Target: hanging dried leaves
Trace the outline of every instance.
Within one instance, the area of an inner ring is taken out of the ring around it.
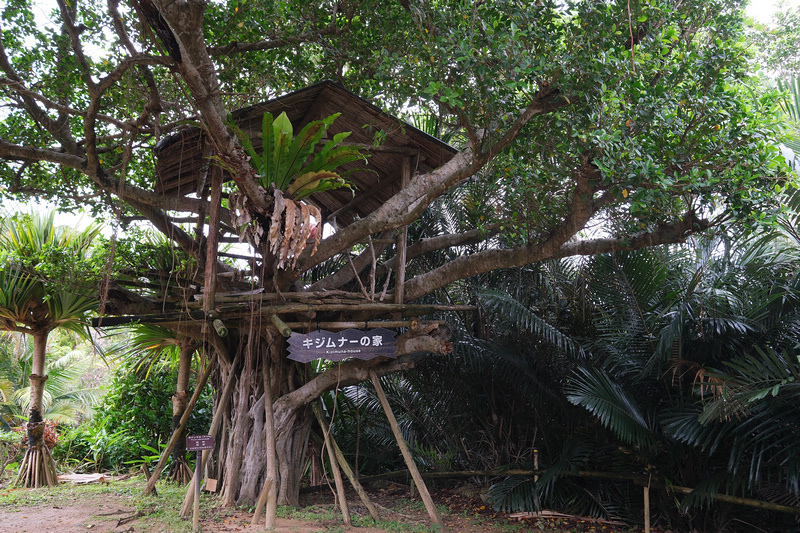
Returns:
[[[270,250],[277,259],[277,268],[285,268],[291,259],[291,267],[294,268],[298,258],[305,248],[309,239],[313,238],[312,256],[316,251],[319,240],[317,229],[322,217],[318,208],[303,202],[284,198],[280,190],[275,190],[275,201],[269,235]]]
[[[295,201],[284,197],[282,191],[275,189],[274,194],[273,212],[269,220],[259,220],[259,216],[253,217],[247,196],[235,193],[231,194],[230,199],[232,222],[240,235],[240,241],[247,241],[257,248],[261,248],[266,233],[270,252],[275,256],[278,268],[295,267],[298,258],[309,242],[313,241],[312,255],[316,252],[319,241],[318,226],[321,222],[322,216],[318,208],[301,201]]]

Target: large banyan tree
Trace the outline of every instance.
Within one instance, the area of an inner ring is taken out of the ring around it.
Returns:
[[[459,1],[207,2],[199,0],[59,0],[52,14],[24,0],[9,0],[2,12],[0,163],[1,192],[8,197],[46,197],[64,207],[88,206],[121,219],[144,218],[196,264],[186,278],[159,272],[106,285],[103,325],[135,318],[160,323],[204,344],[210,380],[216,385],[217,473],[225,502],[254,502],[268,478],[277,480],[279,502],[297,504],[301,457],[311,418],[310,407],[324,391],[413,366],[421,354],[446,353],[450,347],[433,314],[468,303],[449,287],[468,276],[553,259],[672,243],[733,219],[766,220],[782,187],[785,164],[770,143],[774,96],[759,96],[748,76],[739,1],[651,0],[549,2],[519,0]],[[380,324],[398,330],[396,358],[355,359],[323,367],[288,361],[284,333]],[[433,225],[407,232],[441,202],[454,203],[462,214],[445,233]],[[377,108],[423,117],[429,133],[449,136],[454,149]],[[220,252],[219,243],[236,239],[249,243],[249,252]]]

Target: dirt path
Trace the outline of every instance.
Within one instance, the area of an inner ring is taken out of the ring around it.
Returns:
[[[129,532],[178,533],[191,531],[191,520],[180,519],[177,514],[185,489],[172,485],[159,485],[157,497],[142,497],[144,481],[135,479],[119,481],[110,479],[104,483],[79,486],[64,484],[54,489],[22,489],[0,488],[0,533],[28,533]],[[345,528],[330,493],[318,493],[302,497],[300,510],[280,509],[276,531],[280,533],[382,533],[388,531],[402,533],[423,533],[435,531],[422,504],[401,491],[371,490],[371,497],[380,508],[381,520],[377,525],[370,520],[366,510],[354,493],[348,495],[353,522],[357,527]],[[583,520],[550,520],[522,522],[495,513],[484,505],[479,498],[442,489],[435,497],[447,531],[463,533],[518,532],[534,530],[553,533],[566,531],[610,533],[616,530],[599,523]],[[263,517],[260,524],[251,527],[252,512],[247,509],[221,507],[213,495],[204,494],[201,499],[200,526],[203,533],[242,532],[264,532]]]

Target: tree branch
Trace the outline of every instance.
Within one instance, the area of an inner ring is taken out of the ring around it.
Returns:
[[[584,155],[581,167],[575,172],[575,187],[572,193],[572,199],[569,213],[544,241],[510,249],[489,249],[467,256],[462,256],[426,273],[420,275],[406,282],[406,298],[411,301],[454,281],[496,269],[514,267],[541,261],[553,257],[564,243],[565,243],[584,227],[604,202],[595,203],[590,181],[600,178],[592,165],[588,155]]]
[[[254,51],[260,51],[273,49],[286,46],[296,46],[308,42],[316,42],[319,37],[326,35],[335,35],[339,33],[338,28],[333,27],[329,27],[321,30],[305,33],[292,37],[273,38],[251,43],[232,42],[226,45],[215,47],[208,47],[208,52],[211,57],[220,57]]]
[[[335,233],[321,242],[316,253],[312,258],[308,250],[302,254],[298,262],[298,272],[303,272],[328,259],[343,249],[346,249],[363,240],[369,235],[411,223],[428,207],[433,200],[461,181],[476,174],[485,164],[511,144],[518,135],[524,125],[537,115],[551,111],[567,104],[567,100],[558,96],[557,91],[549,91],[536,98],[522,112],[505,134],[487,149],[476,155],[469,149],[461,151],[443,166],[428,173],[414,177],[409,184],[376,210],[366,217]]]

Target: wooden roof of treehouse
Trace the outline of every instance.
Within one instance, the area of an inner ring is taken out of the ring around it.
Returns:
[[[272,100],[232,112],[233,119],[250,138],[257,152],[261,152],[261,127],[264,112],[270,112],[274,117],[285,111],[297,133],[309,122],[322,119],[335,113],[341,113],[329,129],[329,137],[341,132],[352,132],[343,144],[354,144],[364,148],[363,152],[369,155],[366,164],[362,160],[350,163],[341,168],[341,172],[355,171],[347,176],[354,187],[354,193],[347,189],[332,190],[314,194],[308,199],[319,207],[326,222],[334,218],[337,224],[341,226],[370,214],[400,190],[402,159],[411,157],[411,171],[423,173],[443,165],[457,152],[454,148],[389,114],[331,81],[325,81]],[[210,153],[206,138],[201,128],[189,128],[162,140],[156,147],[157,163],[157,192],[167,195],[184,195],[201,192],[205,185]],[[381,141],[379,146],[375,146],[376,139]]]

